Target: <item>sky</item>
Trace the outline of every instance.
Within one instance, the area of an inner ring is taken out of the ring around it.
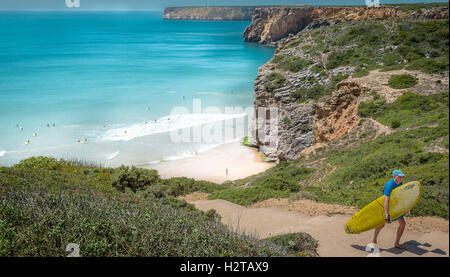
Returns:
[[[79,1],[80,7],[71,9],[67,7],[66,0],[0,0],[0,10],[72,10],[76,9],[81,10],[161,10],[165,7],[178,6],[204,6],[208,5],[212,6],[253,5],[291,5],[295,4],[318,5],[364,5],[366,0],[276,0],[67,0],[74,2]],[[448,2],[448,0],[434,0],[430,1],[424,0],[379,0],[381,4],[396,3],[442,2]]]

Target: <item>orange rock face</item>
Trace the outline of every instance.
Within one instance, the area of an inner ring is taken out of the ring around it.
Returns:
[[[295,34],[305,28],[308,24],[313,23],[321,25],[328,25],[332,23],[366,20],[379,20],[395,18],[435,19],[441,19],[448,18],[448,6],[427,8],[416,11],[410,11],[393,6],[369,7],[280,7],[256,8],[252,18],[252,24],[248,26],[244,32],[244,41],[257,42],[264,44],[276,46],[275,42],[286,37],[290,34]]]

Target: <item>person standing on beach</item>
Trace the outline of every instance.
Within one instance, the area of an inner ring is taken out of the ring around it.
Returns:
[[[385,220],[388,224],[394,221],[398,221],[399,225],[397,232],[396,240],[393,246],[398,249],[404,249],[399,242],[404,231],[406,226],[406,222],[403,215],[400,217],[392,221],[391,220],[389,212],[389,200],[392,190],[402,185],[402,182],[405,175],[399,170],[393,170],[393,178],[384,185],[383,195],[385,196],[384,203],[384,208]],[[384,226],[384,223],[383,225],[375,229],[374,237],[372,242],[377,244],[377,238],[379,233]]]

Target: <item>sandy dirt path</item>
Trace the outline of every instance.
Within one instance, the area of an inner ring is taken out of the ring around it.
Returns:
[[[223,200],[197,200],[192,202],[198,209],[206,211],[214,208],[222,218],[222,222],[234,230],[261,238],[265,238],[281,234],[297,232],[306,232],[319,241],[318,252],[320,256],[331,257],[367,257],[370,253],[366,251],[366,245],[372,241],[373,230],[357,235],[350,235],[345,233],[344,226],[351,215],[324,215],[312,216],[293,211],[289,211],[278,208],[248,208]],[[379,256],[384,257],[449,257],[449,233],[443,231],[419,232],[406,229],[400,241],[407,250],[398,250],[393,247],[398,223],[387,224],[381,232],[378,239],[380,249]]]

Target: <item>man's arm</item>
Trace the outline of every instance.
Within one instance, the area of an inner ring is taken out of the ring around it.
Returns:
[[[385,219],[388,223],[392,220],[390,220],[389,209],[389,199],[390,197],[386,195],[385,194],[384,205],[384,211]]]

